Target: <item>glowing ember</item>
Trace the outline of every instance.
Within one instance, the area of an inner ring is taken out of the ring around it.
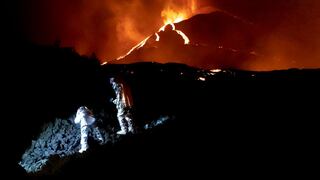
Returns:
[[[218,73],[222,71],[221,69],[212,69],[214,70],[209,70],[214,73]]]
[[[202,77],[199,77],[198,80],[201,81],[206,81],[206,78]]]

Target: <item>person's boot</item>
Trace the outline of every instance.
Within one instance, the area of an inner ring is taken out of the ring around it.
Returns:
[[[82,153],[86,151],[88,149],[82,148],[79,150],[79,153]]]
[[[133,133],[135,133],[135,128],[133,122],[133,121],[130,117],[126,117],[126,119],[128,126],[128,132]]]
[[[119,120],[119,122],[121,130],[116,133],[119,135],[126,135],[128,131],[127,123],[126,122],[124,118],[121,118],[121,120]]]
[[[100,141],[98,142],[103,143],[104,141],[104,140],[100,131],[98,127],[95,127],[93,130],[95,137]]]
[[[116,133],[119,135],[126,135],[128,133],[124,130],[120,130]]]

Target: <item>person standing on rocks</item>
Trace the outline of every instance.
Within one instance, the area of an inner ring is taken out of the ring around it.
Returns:
[[[121,129],[117,133],[117,134],[122,135],[124,135],[128,133],[135,133],[135,128],[132,116],[132,107],[133,103],[132,98],[131,91],[129,87],[125,82],[125,81],[119,78],[110,78],[110,84],[111,84],[116,96],[113,102],[116,106],[117,110],[117,117]]]

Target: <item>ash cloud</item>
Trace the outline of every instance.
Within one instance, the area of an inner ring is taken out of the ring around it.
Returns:
[[[159,29],[163,24],[161,13],[164,8],[169,6],[174,7],[183,7],[191,1],[189,0],[128,0],[124,1],[112,0],[105,1],[97,0],[86,1],[80,0],[73,0],[69,1],[59,0],[27,0],[21,2],[19,6],[16,10],[21,22],[19,28],[26,37],[34,42],[42,44],[53,44],[57,39],[61,40],[62,46],[69,46],[74,47],[81,54],[89,55],[94,52],[101,61],[115,59],[124,54],[135,45]],[[197,1],[200,6],[202,1]]]
[[[153,0],[155,1],[141,0],[127,0],[125,1],[111,0],[106,1],[96,0],[87,1],[79,0],[66,1],[62,0],[29,0],[29,3],[24,2],[23,25],[29,39],[38,43],[45,44],[53,43],[56,39],[60,39],[63,46],[73,46],[79,53],[89,55],[94,52],[101,59],[112,59],[124,54],[133,46],[158,29],[162,25],[161,12],[166,4],[171,1]]]
[[[256,26],[257,30],[261,35],[257,43],[258,49],[259,51],[267,56],[258,61],[251,64],[252,69],[259,70],[287,69],[288,68],[320,68],[320,59],[319,49],[320,41],[317,37],[320,32],[320,15],[319,11],[320,7],[320,2],[316,0],[261,0],[257,1],[253,0],[216,0],[211,2],[213,4],[217,7],[252,22]]]

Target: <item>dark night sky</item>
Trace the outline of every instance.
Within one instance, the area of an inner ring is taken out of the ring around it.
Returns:
[[[175,6],[184,6],[188,0],[128,0],[124,1],[114,0],[92,0],[88,1],[82,0],[26,0],[22,1],[16,0],[8,3],[5,10],[9,16],[7,19],[9,31],[15,37],[22,37],[37,43],[44,44],[51,44],[57,39],[61,40],[63,46],[74,46],[76,50],[82,54],[90,54],[94,51],[100,59],[110,59],[115,58],[128,51],[128,49],[158,29],[162,24],[161,11],[170,4],[175,4]],[[275,57],[282,60],[270,62],[270,66],[275,68],[280,67],[286,67],[287,61],[295,61],[293,66],[300,67],[320,67],[320,56],[319,52],[320,42],[318,35],[320,31],[320,1],[315,0],[203,0],[197,0],[198,8],[212,7],[216,9],[220,9],[243,18],[251,22],[258,27],[266,32],[266,36],[260,42],[266,51],[273,53]]]

